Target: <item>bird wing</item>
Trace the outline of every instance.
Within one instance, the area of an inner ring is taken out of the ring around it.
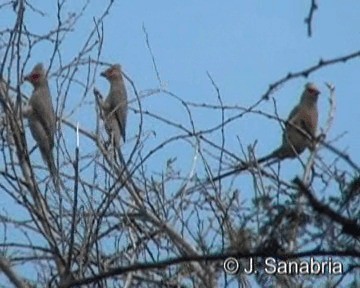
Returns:
[[[304,131],[309,135],[313,137],[315,137],[316,130],[317,116],[315,115],[316,111],[314,113],[312,110],[306,109],[298,109],[296,116],[294,116],[293,120],[293,124],[297,125],[298,127]]]
[[[124,141],[126,141],[126,130],[127,110],[127,96],[126,91],[124,87],[123,87],[119,90],[113,92],[115,93],[119,93],[119,97],[112,97],[113,101],[113,103],[111,103],[111,107],[113,107],[113,111],[110,113],[114,113],[115,115],[118,126],[119,126],[121,135]]]
[[[120,129],[121,135],[124,141],[126,141],[126,124],[127,112],[127,108],[122,105],[120,105],[120,106],[116,111],[116,119]]]
[[[289,114],[289,115],[285,124],[285,129],[283,132],[283,144],[288,142],[288,133],[292,133],[292,130],[294,130],[294,126],[293,128],[292,125],[295,125],[296,120],[300,109],[300,105],[296,105],[291,111]]]
[[[37,94],[39,95],[34,95],[34,100],[37,98],[36,105],[31,105],[32,109],[32,113],[40,123],[44,130],[48,138],[49,143],[51,148],[54,146],[54,142],[55,122],[55,117],[53,108],[50,97],[40,97],[44,95]],[[34,92],[38,94],[38,91]],[[33,101],[29,102],[32,104],[31,102],[35,102]]]
[[[288,117],[286,126],[289,126],[288,122],[289,124],[289,122],[293,122],[295,118],[296,118],[298,114],[300,109],[300,105],[296,105],[291,111]]]
[[[315,136],[313,132],[312,125],[311,126],[311,121],[309,119],[305,118],[301,119],[300,120],[300,128],[305,131],[307,131],[305,132],[313,137],[314,136]]]

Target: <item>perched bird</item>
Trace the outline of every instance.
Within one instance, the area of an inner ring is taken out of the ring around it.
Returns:
[[[24,77],[24,81],[27,81],[31,83],[34,89],[29,101],[29,106],[23,110],[23,115],[28,118],[29,126],[33,137],[37,143],[42,157],[48,166],[51,176],[56,183],[57,172],[52,151],[54,146],[54,138],[56,127],[56,120],[47,79],[43,65],[39,62],[30,73]]]
[[[280,160],[287,158],[293,158],[299,155],[307,148],[313,151],[314,145],[314,138],[315,140],[318,121],[318,113],[317,102],[320,92],[316,86],[312,83],[307,83],[300,99],[299,104],[295,106],[289,115],[286,123],[282,138],[282,145],[267,156],[257,161],[259,162],[263,162],[275,157]]]
[[[294,158],[301,154],[306,148],[313,150],[315,146],[315,140],[318,121],[318,113],[317,102],[320,92],[316,86],[312,83],[307,83],[299,101],[298,105],[296,105],[290,113],[286,122],[285,129],[282,136],[282,144],[276,149],[268,155],[257,160],[256,163],[262,163],[272,159],[282,160],[286,158]],[[213,182],[239,172],[245,170],[255,163],[251,162],[249,163],[243,163],[232,170],[217,176],[211,179]]]
[[[120,146],[120,135],[125,142],[126,138],[126,126],[128,106],[127,99],[127,94],[122,74],[122,70],[119,64],[113,65],[103,72],[100,75],[106,78],[110,83],[110,90],[105,102],[102,103],[102,107],[104,112],[105,120],[105,127],[107,132],[110,136],[110,139],[117,150]]]

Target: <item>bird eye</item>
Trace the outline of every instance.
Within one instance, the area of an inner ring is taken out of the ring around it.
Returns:
[[[309,87],[308,90],[309,93],[314,94],[318,94],[319,92],[317,89]]]

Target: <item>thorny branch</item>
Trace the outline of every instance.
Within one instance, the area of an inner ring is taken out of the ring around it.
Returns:
[[[42,34],[35,33],[25,21],[27,13],[36,13],[40,22],[49,13],[20,0],[0,5],[0,15],[4,9],[15,9],[12,27],[0,28],[1,81],[0,86],[0,186],[4,197],[22,213],[20,217],[7,207],[2,207],[0,214],[1,247],[0,269],[12,284],[23,287],[36,284],[45,287],[75,287],[81,285],[96,284],[100,287],[118,286],[139,287],[155,284],[176,288],[191,282],[195,287],[217,287],[232,282],[223,272],[222,261],[229,257],[236,257],[241,260],[249,257],[262,258],[270,255],[283,260],[298,259],[311,256],[344,258],[349,265],[345,273],[351,274],[360,256],[357,238],[360,230],[357,218],[360,206],[356,182],[349,183],[348,178],[355,179],[360,172],[360,167],[348,153],[334,143],[327,140],[335,118],[334,86],[328,84],[330,107],[326,123],[318,140],[318,148],[305,168],[305,174],[310,180],[305,183],[297,178],[293,181],[284,176],[281,169],[286,164],[264,165],[256,161],[255,144],[250,146],[248,155],[239,156],[242,147],[231,147],[227,138],[232,125],[239,125],[247,117],[257,117],[259,122],[266,120],[285,124],[276,111],[267,113],[258,107],[282,86],[295,79],[308,76],[330,66],[357,59],[360,55],[358,51],[327,59],[295,72],[291,72],[270,84],[268,90],[249,106],[228,105],[220,87],[210,73],[206,73],[214,92],[208,102],[187,101],[164,86],[148,33],[143,24],[144,40],[153,65],[158,86],[140,91],[130,75],[124,73],[130,97],[129,101],[132,123],[131,137],[121,148],[122,161],[117,164],[106,144],[108,136],[103,128],[103,120],[95,112],[99,92],[90,93],[96,88],[99,68],[110,64],[103,53],[107,26],[106,19],[112,12],[114,1],[109,1],[99,15],[90,18],[92,25],[83,41],[76,44],[68,39],[72,33],[78,33],[78,23],[86,16],[92,1],[82,1],[79,11],[70,11],[66,0],[57,0],[57,9],[52,16],[57,24]],[[40,44],[49,45],[51,53],[42,60],[49,69],[48,78],[57,91],[52,95],[55,103],[58,122],[55,154],[61,177],[65,185],[58,194],[53,187],[36,149],[27,134],[27,123],[20,112],[28,99],[21,87],[22,77]],[[312,1],[306,22],[309,38],[312,34],[313,16],[317,7],[316,1]],[[304,195],[310,206],[299,210],[296,192]],[[204,112],[211,113],[213,120],[201,126],[197,120]],[[222,177],[227,170],[241,164],[245,173],[232,172],[233,177]],[[166,110],[162,113],[155,109],[152,102],[160,98]],[[296,250],[291,249],[292,231],[296,231]],[[308,284],[315,280],[299,278],[297,283]],[[77,124],[84,114],[89,115],[79,128]],[[270,276],[275,283],[280,283],[284,277]],[[173,110],[184,116],[181,120],[172,116]],[[37,272],[23,272],[26,265]],[[71,50],[71,56],[62,54],[65,49]],[[337,277],[335,282],[340,284],[343,278]],[[98,117],[95,128],[92,119]]]
[[[318,8],[318,6],[316,2],[316,0],[311,0],[311,2],[309,12],[307,17],[306,17],[304,21],[305,21],[307,27],[307,31],[308,37],[312,37],[312,29],[313,17],[315,12]]]

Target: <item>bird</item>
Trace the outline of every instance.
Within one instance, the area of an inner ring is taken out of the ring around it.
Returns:
[[[314,148],[314,140],[316,137],[316,133],[318,122],[318,110],[317,103],[320,92],[318,88],[312,83],[307,83],[298,104],[291,110],[285,125],[285,129],[282,136],[282,144],[269,155],[258,160],[258,162],[263,162],[273,158],[280,160],[287,158],[294,158],[303,153],[306,148],[310,149],[312,151]]]
[[[118,149],[120,148],[120,136],[125,143],[126,139],[126,126],[128,109],[127,94],[122,73],[122,69],[120,64],[114,64],[100,74],[100,75],[108,80],[110,84],[110,88],[109,93],[105,101],[101,105],[104,112],[104,116],[105,128],[110,137],[110,140],[114,146]]]
[[[279,161],[289,158],[295,158],[304,152],[306,148],[307,148],[313,151],[315,147],[316,133],[318,122],[318,109],[317,104],[320,91],[314,83],[307,83],[301,96],[299,102],[291,111],[286,122],[282,137],[282,143],[279,147],[269,154],[255,161],[258,164],[263,163],[272,159]],[[233,169],[211,179],[212,182],[214,182],[244,170],[256,163],[253,162],[247,162],[239,164]]]
[[[56,119],[50,93],[47,77],[42,63],[37,63],[30,73],[22,78],[26,81],[30,82],[33,87],[33,91],[28,103],[28,107],[23,110],[24,117],[28,118],[28,121],[31,133],[39,148],[42,158],[47,165],[54,182],[55,186],[57,186],[57,170],[55,164],[53,155],[54,139],[56,128]]]

